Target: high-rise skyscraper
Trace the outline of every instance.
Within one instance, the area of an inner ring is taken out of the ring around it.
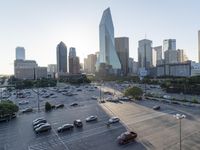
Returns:
[[[76,49],[74,47],[70,47],[69,52],[69,56],[70,58],[75,57],[76,57]]]
[[[115,48],[116,50],[121,64],[122,70],[123,75],[127,75],[128,74],[128,70],[129,66],[128,68],[129,52],[129,38],[127,37],[118,37],[116,38],[115,39]]]
[[[198,54],[199,64],[200,62],[200,29],[198,32]]]
[[[90,54],[87,56],[88,57],[84,59],[84,71],[87,73],[93,73],[94,74],[96,70],[95,64],[96,64],[97,59],[97,55],[93,54]]]
[[[16,47],[16,60],[25,60],[25,51],[24,47]]]
[[[121,68],[121,64],[116,51],[115,48],[114,32],[114,28],[111,15],[110,8],[107,8],[103,13],[103,15],[100,22],[99,29],[99,38],[100,48],[100,52],[97,64],[99,66],[101,66],[101,64],[105,64],[102,66],[107,66],[105,65],[112,67],[112,68],[115,74],[118,70],[122,69]],[[97,71],[99,71],[99,67],[97,67]]]
[[[162,64],[163,59],[162,58],[162,46],[155,46],[157,47],[153,47],[154,52],[155,50],[156,60],[156,65],[158,65]]]
[[[153,63],[152,62],[152,41],[147,39],[142,39],[144,40],[141,40],[137,43],[139,44],[138,49],[138,66],[139,68],[143,68],[147,69],[151,67],[152,67]]]
[[[163,42],[163,51],[170,50],[176,50],[176,39],[165,39]]]
[[[187,61],[188,59],[188,58],[183,49],[178,49],[177,52],[177,61],[181,63]]]
[[[69,73],[72,74],[76,74],[80,73],[80,66],[79,59],[76,55],[76,49],[73,47],[71,47],[69,51]]]
[[[67,73],[67,48],[65,44],[61,41],[57,46],[57,72],[60,73]]]

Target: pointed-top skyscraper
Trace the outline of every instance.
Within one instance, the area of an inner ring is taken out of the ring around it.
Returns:
[[[97,71],[98,71],[100,64],[105,64],[111,66],[113,70],[120,70],[121,68],[121,64],[115,48],[114,30],[114,28],[111,15],[110,8],[107,8],[103,13],[103,15],[100,22],[99,29],[99,35],[100,51],[98,60],[97,65]]]

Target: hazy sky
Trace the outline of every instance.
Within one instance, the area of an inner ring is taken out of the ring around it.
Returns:
[[[103,11],[110,6],[115,30],[115,36],[129,36],[130,56],[137,60],[137,50],[138,40],[144,39],[147,34],[147,38],[153,41],[153,46],[163,45],[162,44],[163,39],[174,38],[177,40],[177,48],[184,49],[189,58],[193,60],[197,60],[197,32],[200,28],[200,0],[5,0],[0,2],[0,74],[4,74],[13,73],[13,62],[15,58],[15,48],[18,46],[23,46],[26,50],[26,58],[36,60],[41,67],[51,63],[56,63],[56,46],[61,40],[65,43],[67,47],[76,47],[77,55],[81,58],[81,62],[83,62],[83,58],[87,56],[87,54],[94,53],[99,50],[99,31],[98,27]]]

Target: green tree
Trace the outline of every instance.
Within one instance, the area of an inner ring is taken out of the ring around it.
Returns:
[[[17,105],[16,105],[11,101],[7,100],[5,101],[6,100],[0,102],[0,117],[1,117],[14,114],[14,113],[18,112],[19,109]]]
[[[132,87],[127,89],[126,90],[124,94],[126,96],[132,96],[134,98],[140,99],[140,98],[143,94],[143,90],[140,88],[136,87]]]
[[[48,102],[46,102],[45,105],[45,111],[50,111],[52,108],[51,104]]]

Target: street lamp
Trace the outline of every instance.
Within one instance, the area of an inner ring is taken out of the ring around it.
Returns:
[[[181,150],[181,120],[186,117],[184,114],[178,114],[174,115],[175,118],[179,120],[180,128],[180,150]]]

